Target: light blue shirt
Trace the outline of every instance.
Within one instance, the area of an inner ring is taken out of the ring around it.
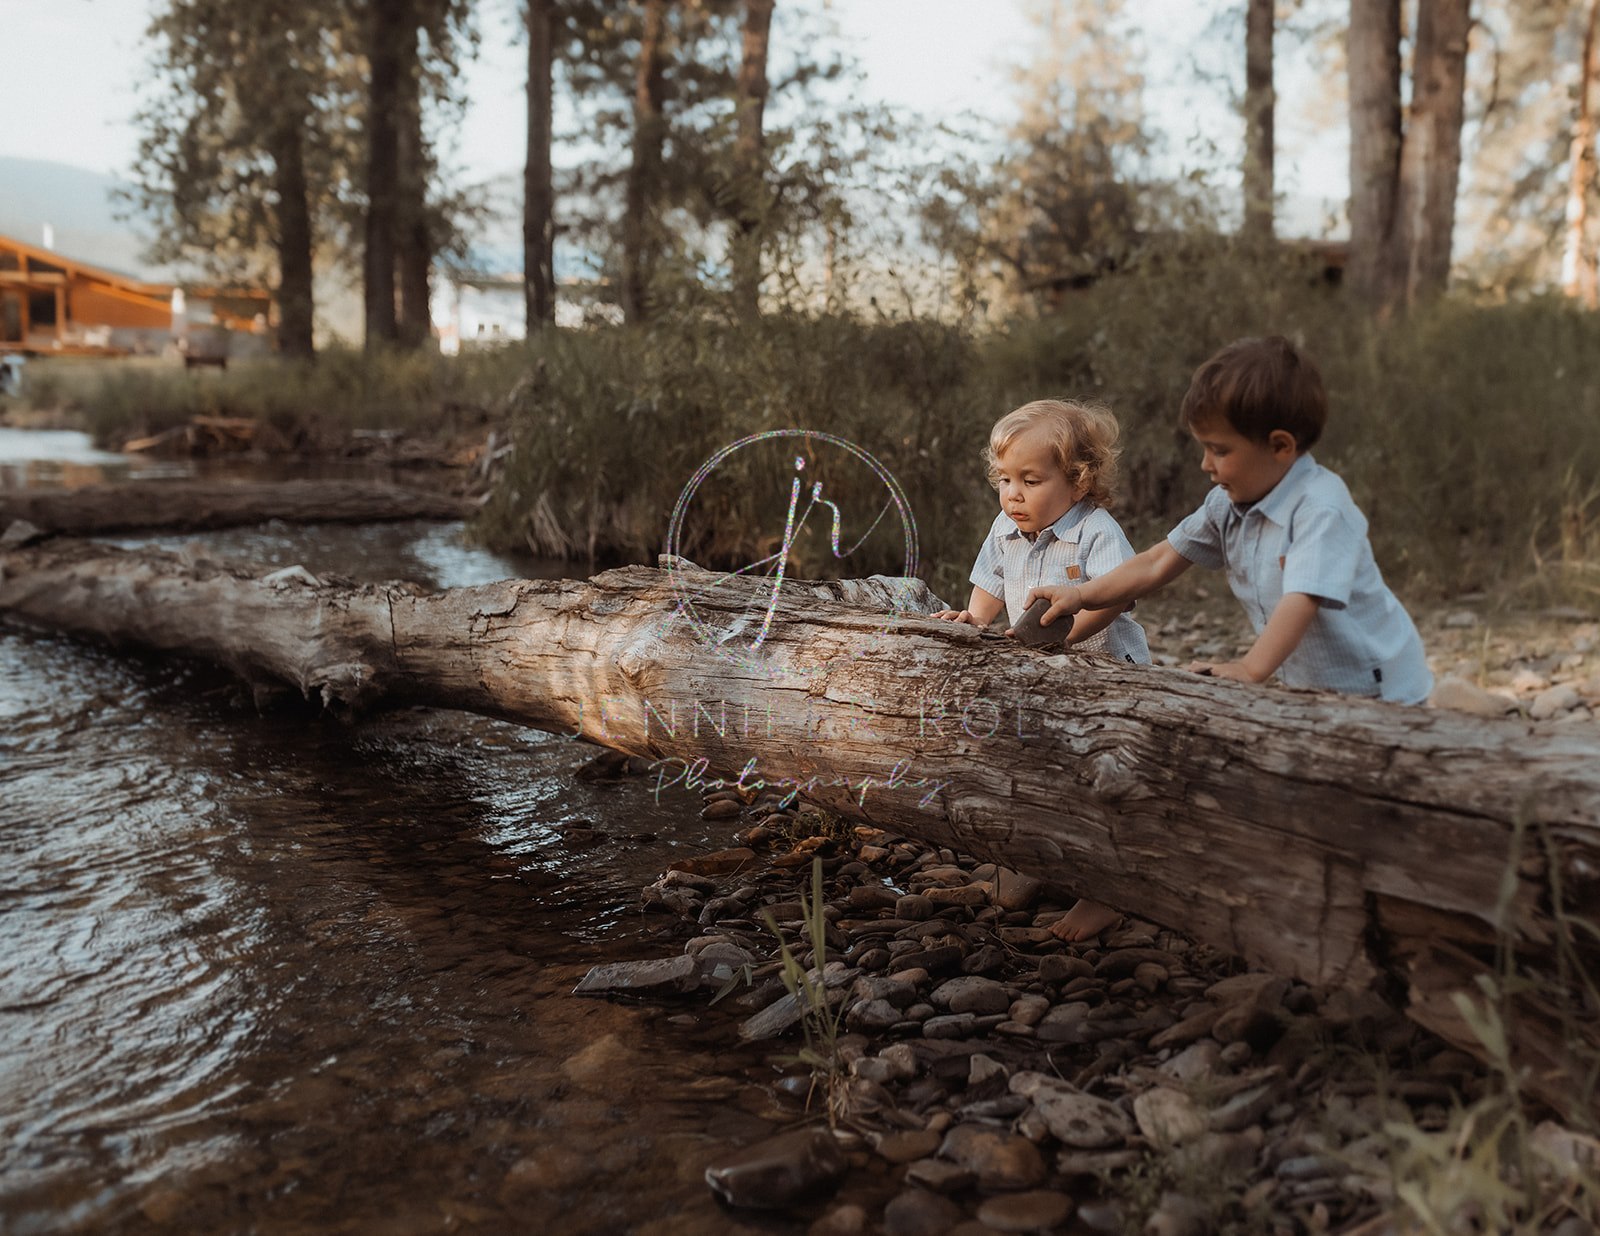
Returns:
[[[1305,635],[1277,672],[1287,686],[1323,689],[1411,704],[1424,703],[1433,685],[1416,625],[1380,577],[1367,536],[1367,522],[1340,478],[1303,453],[1271,491],[1253,505],[1234,504],[1220,487],[1211,489],[1201,506],[1168,535],[1168,542],[1181,556],[1205,568],[1226,568],[1230,586],[1259,634],[1285,593],[1306,593],[1319,601],[1318,609]]]
[[[997,516],[983,542],[969,578],[972,584],[1004,600],[1011,624],[1019,620],[1026,609],[1024,601],[1031,587],[1087,582],[1104,574],[1134,555],[1134,550],[1114,517],[1085,498],[1030,541],[1003,511]],[[1072,647],[1073,651],[1105,653],[1130,662],[1149,664],[1150,655],[1144,630],[1128,613],[1122,613],[1101,633]]]

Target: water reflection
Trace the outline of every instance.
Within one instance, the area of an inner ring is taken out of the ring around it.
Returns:
[[[762,1057],[728,1048],[733,1011],[712,1010],[699,1030],[669,1021],[672,1010],[578,1001],[566,994],[589,964],[622,956],[675,954],[674,923],[637,913],[638,893],[678,848],[725,844],[682,798],[652,799],[645,781],[590,785],[571,774],[595,749],[490,720],[415,709],[347,725],[305,713],[255,714],[236,683],[215,671],[120,656],[0,625],[0,1228],[8,1232],[405,1232],[538,1230],[671,1236],[735,1230],[801,1232],[803,1221],[736,1223],[713,1203],[699,1176],[710,1155],[773,1127]],[[474,582],[520,564],[487,559],[460,544],[458,526],[240,530],[203,535],[208,547],[369,578],[411,573],[434,585]]]

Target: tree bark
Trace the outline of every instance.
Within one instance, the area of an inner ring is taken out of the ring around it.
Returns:
[[[371,351],[399,339],[396,306],[396,242],[400,168],[399,111],[405,58],[403,52],[406,28],[416,37],[412,0],[369,0],[368,30],[369,87],[368,91],[365,241],[363,269],[366,349]]]
[[[656,761],[656,790],[687,789],[687,769],[788,788],[852,817],[1002,862],[1154,919],[1274,970],[1319,984],[1389,982],[1410,988],[1411,1014],[1455,1041],[1476,1048],[1450,996],[1494,963],[1497,926],[1529,973],[1558,974],[1557,949],[1598,960],[1592,938],[1567,939],[1557,903],[1592,906],[1600,892],[1600,738],[1581,726],[1557,730],[1311,693],[1271,690],[1087,657],[1040,654],[971,628],[909,616],[886,619],[893,591],[886,581],[786,585],[758,665],[728,660],[704,629],[737,630],[765,582],[692,571],[613,570],[588,581],[510,581],[419,596],[397,586],[346,587],[255,577],[246,569],[64,541],[0,553],[0,611],[71,633],[219,662],[265,688],[289,688],[328,707],[348,711],[385,702],[462,709],[579,736]],[[1561,1096],[1559,1034],[1535,997],[1516,1012],[1510,1038],[1533,1068],[1529,1089]],[[1578,994],[1573,1023],[1593,1041],[1600,1019]],[[898,604],[901,615],[931,606],[925,587]]]
[[[313,240],[309,194],[304,164],[305,120],[297,111],[287,110],[276,129],[273,150],[277,199],[275,225],[279,270],[278,307],[279,311],[278,340],[280,355],[308,360],[314,356]]]
[[[765,208],[764,110],[769,90],[767,68],[771,22],[776,0],[744,0],[743,53],[737,88],[737,129],[735,147],[735,225],[730,246],[733,290],[736,309],[746,321],[759,317],[759,295],[761,279],[761,231]]]
[[[1351,139],[1350,256],[1347,277],[1356,296],[1381,313],[1442,293],[1448,282],[1461,149],[1466,56],[1471,25],[1470,0],[1419,0],[1409,112],[1401,117],[1400,0],[1352,0],[1348,47]]]
[[[649,286],[653,269],[654,230],[653,221],[661,178],[660,173],[665,133],[664,114],[666,0],[645,0],[640,48],[635,73],[633,153],[626,184],[622,239],[621,304],[626,323],[641,323],[647,315]]]
[[[302,480],[277,483],[183,482],[97,486],[74,491],[0,491],[0,530],[23,519],[43,532],[82,535],[154,529],[188,531],[247,525],[275,519],[291,523],[368,522],[406,519],[465,519],[473,508],[466,500],[439,493],[367,482]]]
[[[1461,151],[1466,58],[1471,25],[1470,0],[1420,0],[1413,58],[1413,89],[1402,149],[1396,223],[1391,229],[1392,254],[1388,264],[1404,281],[1400,291],[1407,306],[1442,293],[1448,284]]]
[[[1597,53],[1597,35],[1600,31],[1600,0],[1590,0],[1584,29],[1576,114],[1571,147],[1562,283],[1564,293],[1592,310],[1600,307],[1600,281],[1597,277],[1597,261],[1588,244],[1589,199],[1595,183],[1596,167],[1596,129],[1594,117],[1594,94],[1596,78],[1600,76],[1600,57]]]
[[[423,130],[421,68],[418,58],[417,31],[413,23],[401,45],[402,66],[398,105],[397,199],[395,217],[397,288],[397,340],[402,347],[412,350],[422,347],[431,337],[430,289],[433,248],[428,219],[427,195],[430,159]]]
[[[1246,84],[1245,105],[1246,135],[1243,174],[1244,204],[1244,235],[1259,241],[1271,241],[1274,234],[1275,166],[1275,97],[1273,63],[1273,44],[1275,20],[1275,0],[1248,0],[1246,28]]]
[[[552,173],[553,94],[552,85],[554,18],[554,0],[528,0],[527,138],[523,232],[526,321],[529,335],[555,321],[555,291],[553,269],[554,208]]]
[[[1351,0],[1347,49],[1350,126],[1350,249],[1346,279],[1356,297],[1371,307],[1379,308],[1392,303],[1397,282],[1388,264],[1398,194],[1402,131],[1400,36],[1400,0]]]

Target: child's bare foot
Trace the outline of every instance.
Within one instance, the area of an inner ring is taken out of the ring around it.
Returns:
[[[1086,899],[1080,899],[1060,918],[1048,928],[1058,938],[1072,942],[1082,942],[1096,937],[1116,922],[1120,916],[1119,912],[1108,906]]]

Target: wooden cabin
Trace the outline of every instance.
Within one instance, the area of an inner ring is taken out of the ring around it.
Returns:
[[[272,295],[264,290],[193,287],[145,281],[0,234],[0,350],[27,355],[99,355],[158,354],[175,345],[185,352],[228,350],[227,340],[237,333],[253,338],[249,351],[262,351],[273,316]]]

